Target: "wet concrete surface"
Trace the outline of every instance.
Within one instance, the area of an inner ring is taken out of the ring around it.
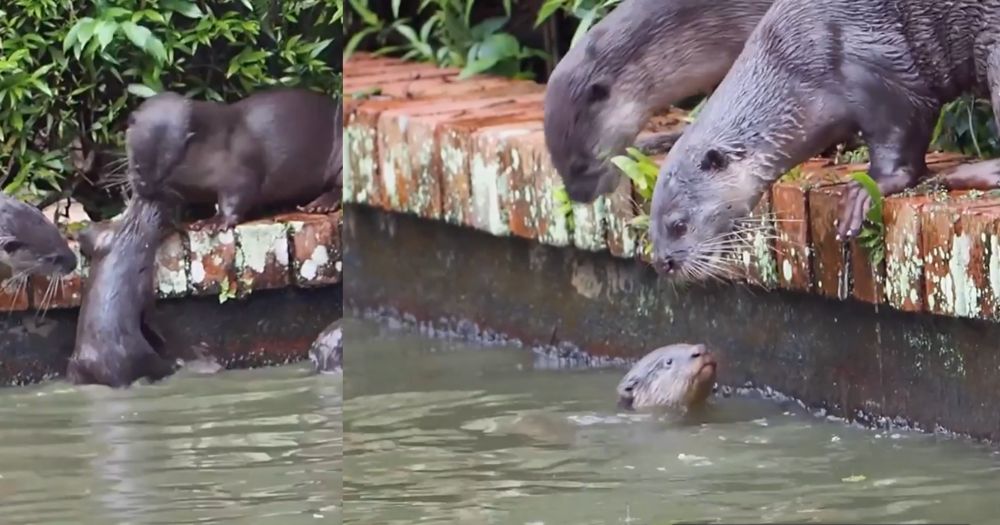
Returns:
[[[347,307],[361,310],[390,309],[425,324],[466,322],[467,332],[504,334],[529,346],[542,345],[573,358],[577,348],[592,356],[636,358],[655,347],[676,342],[707,342],[720,356],[719,383],[730,386],[767,386],[835,415],[872,424],[910,424],[925,430],[943,429],[994,441],[1000,439],[1000,389],[1000,355],[997,351],[1000,327],[987,322],[897,311],[848,298],[843,301],[794,292],[769,292],[741,285],[692,285],[678,288],[641,263],[613,258],[608,254],[553,247],[513,237],[498,238],[469,229],[348,205],[345,222],[344,255]]]

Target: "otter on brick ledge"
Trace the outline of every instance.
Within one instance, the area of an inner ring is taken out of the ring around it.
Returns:
[[[925,156],[941,106],[969,90],[979,93],[1000,91],[1000,73],[997,38],[1000,34],[1000,0],[911,0],[906,2],[885,0],[777,0],[751,35],[742,53],[695,121],[680,138],[662,168],[654,192],[650,225],[655,269],[695,279],[726,274],[726,258],[739,240],[736,227],[779,176],[829,146],[852,128],[860,129],[871,153],[870,173],[886,196],[913,186],[927,171]],[[857,234],[871,200],[858,184],[850,183],[841,203],[837,229],[843,239]]]
[[[342,168],[341,147],[342,109],[330,96],[302,89],[281,88],[260,92],[232,104],[191,100],[172,92],[161,93],[148,99],[130,115],[126,137],[131,185],[138,194],[148,199],[178,199],[185,204],[218,204],[216,217],[197,223],[193,227],[230,228],[252,215],[274,207],[299,206],[305,211],[323,213],[334,211],[340,204]]]
[[[570,50],[553,71],[546,88],[544,130],[553,165],[563,180],[569,197],[575,201],[588,202],[615,189],[619,179],[618,170],[608,160],[631,144],[654,114],[687,97],[709,92],[720,82],[742,49],[747,38],[773,0],[626,0],[595,26]],[[675,133],[661,133],[640,141],[639,148],[648,152],[665,152],[679,136]]]

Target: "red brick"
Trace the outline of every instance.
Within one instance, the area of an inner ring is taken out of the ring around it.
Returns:
[[[197,295],[218,295],[225,289],[235,291],[237,287],[236,271],[235,267],[237,250],[235,234],[233,230],[229,230],[213,233],[204,230],[187,232],[190,252],[190,290]]]
[[[879,265],[875,266],[867,249],[859,244],[858,239],[853,239],[850,243],[851,295],[858,300],[874,304],[879,304],[885,302],[885,292],[884,288],[885,270],[884,259]]]
[[[938,314],[961,317],[979,317],[982,307],[981,296],[984,290],[974,284],[974,275],[979,275],[981,280],[989,271],[984,267],[977,271],[973,264],[973,247],[978,244],[980,252],[979,261],[985,263],[985,247],[980,238],[984,232],[966,232],[961,228],[962,216],[970,213],[971,209],[984,206],[985,202],[977,198],[973,198],[956,191],[946,199],[926,205],[921,216],[921,240],[924,254],[925,272],[924,285],[927,311]]]
[[[566,216],[562,214],[556,201],[555,190],[563,186],[561,179],[552,166],[545,143],[544,133],[539,131],[513,138],[514,145],[522,162],[523,169],[528,170],[523,179],[534,180],[533,192],[535,197],[530,204],[531,208],[530,213],[533,219],[539,243],[557,246],[567,246],[572,242],[571,232]]]
[[[811,251],[809,243],[808,186],[795,182],[779,182],[772,186],[772,207],[775,216],[777,238],[775,242],[779,286],[785,289],[799,291],[811,291],[813,284],[811,262]]]
[[[449,120],[485,118],[491,115],[502,115],[506,111],[520,111],[525,107],[541,105],[541,94],[523,96],[482,98],[470,97],[426,100],[402,108],[386,110],[380,115],[378,130],[379,168],[390,206],[393,210],[417,214],[426,218],[438,219],[441,215],[441,157],[438,146],[434,142],[436,126]]]
[[[239,294],[244,295],[256,290],[282,288],[290,285],[289,258],[289,246],[286,225],[273,222],[269,220],[263,220],[237,225],[236,230],[237,249],[236,268],[239,284]]]
[[[317,287],[335,284],[341,281],[341,252],[337,225],[340,218],[340,212],[329,215],[305,214],[292,214],[279,217],[275,219],[291,227],[292,272],[296,284],[301,287]]]
[[[632,183],[630,179],[624,175],[620,177],[619,183],[615,190],[608,198],[608,213],[607,238],[606,243],[610,252],[614,256],[624,258],[634,258],[645,236],[631,226],[631,222],[638,216],[635,206]]]
[[[847,264],[848,245],[836,239],[837,232],[836,223],[839,212],[840,201],[846,189],[845,185],[832,185],[811,189],[809,193],[809,203],[810,240],[812,248],[812,269],[813,281],[816,292],[827,297],[845,299],[851,294]]]
[[[921,242],[921,209],[931,200],[927,195],[904,196],[900,195],[886,198],[884,202],[886,277],[886,300],[891,306],[904,311],[916,312],[923,311],[925,306],[924,293],[924,254]]]
[[[475,77],[463,80],[459,80],[457,76],[401,81],[381,84],[380,94],[391,97],[411,99],[420,98],[438,98],[476,95],[487,96],[527,94],[544,92],[544,86],[533,82],[525,81],[514,81],[506,78],[494,77]]]
[[[752,233],[747,233],[744,237],[745,244],[740,250],[738,255],[740,259],[738,263],[742,270],[743,276],[749,283],[769,289],[777,285],[777,270],[773,239],[775,235],[775,227],[772,217],[771,197],[769,193],[765,193],[748,216],[748,226],[752,229]]]
[[[67,242],[71,249],[77,257],[78,265],[75,271],[60,278],[61,282],[54,285],[51,297],[45,302],[45,293],[52,279],[46,276],[34,276],[30,279],[29,288],[31,292],[31,303],[36,308],[41,308],[44,303],[47,309],[66,308],[78,307],[81,303],[87,268],[86,261],[81,255],[78,244],[74,239]],[[0,293],[0,307],[5,307],[10,304],[11,294]],[[27,308],[27,295],[23,293],[25,308]],[[19,304],[21,300],[19,296],[18,300]]]
[[[391,67],[373,66],[372,71],[345,76],[343,82],[343,92],[347,97],[357,93],[380,89],[381,84],[453,76],[459,72],[452,68],[439,68],[434,65],[414,62]]]
[[[967,312],[968,316],[991,320],[1000,320],[1000,201],[994,197],[975,204],[964,210],[959,219],[957,230],[970,240],[967,271],[970,285],[978,292],[975,311]]]

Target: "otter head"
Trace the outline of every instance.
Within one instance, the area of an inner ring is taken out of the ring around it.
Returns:
[[[685,98],[706,92],[720,81],[734,61],[753,25],[749,20],[756,21],[766,8],[766,3],[745,10],[736,2],[706,2],[699,0],[631,0],[618,6],[574,45],[553,71],[546,86],[544,131],[553,166],[562,179],[570,200],[588,202],[615,189],[621,175],[609,159],[625,152],[654,114]],[[725,25],[719,20],[739,20]]]
[[[43,213],[33,206],[4,195],[0,201],[0,261],[10,267],[13,275],[45,275],[56,276],[69,274],[75,270],[78,262],[76,256],[56,226],[45,217]]]
[[[702,404],[711,393],[716,379],[716,371],[717,363],[712,355],[704,345],[677,344],[656,349],[645,356],[633,366],[617,386],[620,408],[631,410],[659,407],[688,409]]]
[[[189,143],[194,135],[191,126],[192,102],[178,93],[164,92],[147,99],[134,111],[130,114],[126,134],[129,180],[134,191],[145,198],[155,199],[161,196],[173,172],[183,160]]]
[[[684,280],[733,277],[737,251],[749,240],[751,223],[744,221],[767,186],[757,174],[759,164],[742,145],[723,147],[697,145],[693,126],[680,140],[661,168],[653,194],[648,232],[652,243],[652,263],[658,273]]]

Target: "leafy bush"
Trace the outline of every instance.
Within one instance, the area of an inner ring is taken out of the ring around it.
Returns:
[[[45,190],[61,189],[83,176],[91,177],[108,164],[100,158],[119,156],[125,115],[145,97],[165,88],[208,100],[234,100],[268,85],[299,85],[332,93],[339,91],[340,49],[335,45],[342,37],[338,24],[344,5],[327,0],[268,1],[230,0],[91,0],[72,2],[57,0],[7,0],[0,4],[0,181],[7,192],[30,198]]]

